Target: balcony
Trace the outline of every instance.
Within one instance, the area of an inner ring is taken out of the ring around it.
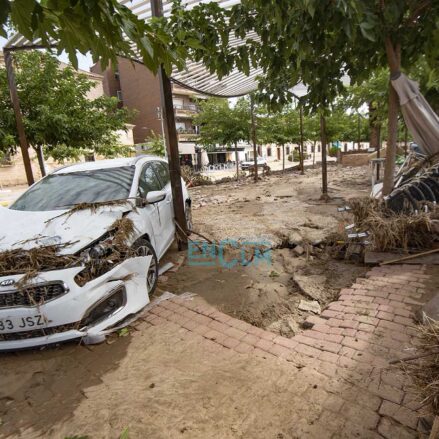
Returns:
[[[174,107],[175,115],[179,117],[186,117],[191,118],[196,114],[199,112],[199,108],[197,105],[193,104],[187,104],[183,105],[179,104],[175,104]]]
[[[194,140],[196,137],[197,139],[198,133],[193,129],[178,129],[177,127],[178,139],[181,141],[187,141]]]

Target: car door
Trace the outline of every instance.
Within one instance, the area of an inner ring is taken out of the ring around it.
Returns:
[[[160,211],[161,217],[164,236],[164,242],[165,250],[173,241],[175,234],[174,213],[172,199],[172,190],[170,182],[169,169],[167,163],[159,161],[150,162],[154,170],[161,183],[161,190],[166,191],[166,197],[163,203],[163,210]]]
[[[147,205],[138,209],[145,222],[149,221],[152,227],[154,236],[154,246],[159,260],[168,245],[168,239],[166,231],[166,226],[168,215],[165,213],[169,210],[166,198],[162,201],[157,203]],[[148,162],[143,166],[139,180],[139,195],[143,198],[145,198],[148,192],[162,190],[162,185],[153,167],[152,162]]]

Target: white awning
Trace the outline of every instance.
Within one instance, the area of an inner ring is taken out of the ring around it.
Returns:
[[[195,143],[185,142],[179,142],[178,145],[179,153],[182,154],[188,154],[192,155],[196,153],[195,150]]]
[[[257,85],[256,76],[262,73],[262,68],[251,69],[249,76],[246,75],[236,70],[227,76],[220,80],[216,75],[208,72],[200,62],[188,62],[184,70],[180,71],[174,71],[171,78],[175,83],[204,94],[209,94],[222,97],[233,97],[247,94],[257,89]],[[128,8],[140,18],[147,20],[151,17],[151,9],[150,0],[119,0],[120,3]],[[26,47],[33,48],[41,46],[41,40],[37,39],[31,42],[20,34],[15,34],[6,43],[5,48],[22,48]],[[239,4],[241,0],[215,0],[221,7],[230,8],[234,5]],[[190,8],[202,3],[209,2],[213,0],[182,0],[182,4]],[[168,0],[163,0],[163,11],[165,16],[169,16],[172,6],[172,2]],[[229,44],[233,47],[244,43],[242,40],[231,36]],[[257,34],[248,34],[247,38],[257,38]],[[53,41],[54,47],[57,41]],[[141,62],[140,56],[137,61]]]

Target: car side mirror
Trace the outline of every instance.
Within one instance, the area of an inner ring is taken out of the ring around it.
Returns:
[[[146,196],[146,200],[147,204],[152,204],[157,203],[162,201],[166,198],[166,194],[167,195],[165,191],[150,191],[152,192],[148,192]]]

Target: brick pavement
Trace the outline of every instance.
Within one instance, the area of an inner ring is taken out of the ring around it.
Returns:
[[[402,438],[422,437],[426,433],[418,420],[417,403],[410,391],[408,380],[397,367],[389,367],[389,360],[413,354],[419,341],[412,317],[414,309],[423,303],[426,281],[429,277],[424,266],[410,265],[375,267],[349,288],[341,291],[338,301],[332,303],[318,316],[309,316],[304,324],[309,329],[290,339],[261,329],[222,313],[207,304],[198,297],[191,299],[176,297],[162,302],[150,309],[143,319],[154,327],[171,323],[189,335],[193,333],[230,350],[266,358],[279,358],[291,363],[298,368],[311,368],[328,378],[328,383],[334,382],[333,392],[329,383],[321,393],[314,393],[315,403],[324,405],[325,410],[316,423],[334,432],[334,437],[371,437]],[[346,432],[346,422],[359,427],[351,434]],[[334,392],[339,382],[345,383],[341,392]]]

